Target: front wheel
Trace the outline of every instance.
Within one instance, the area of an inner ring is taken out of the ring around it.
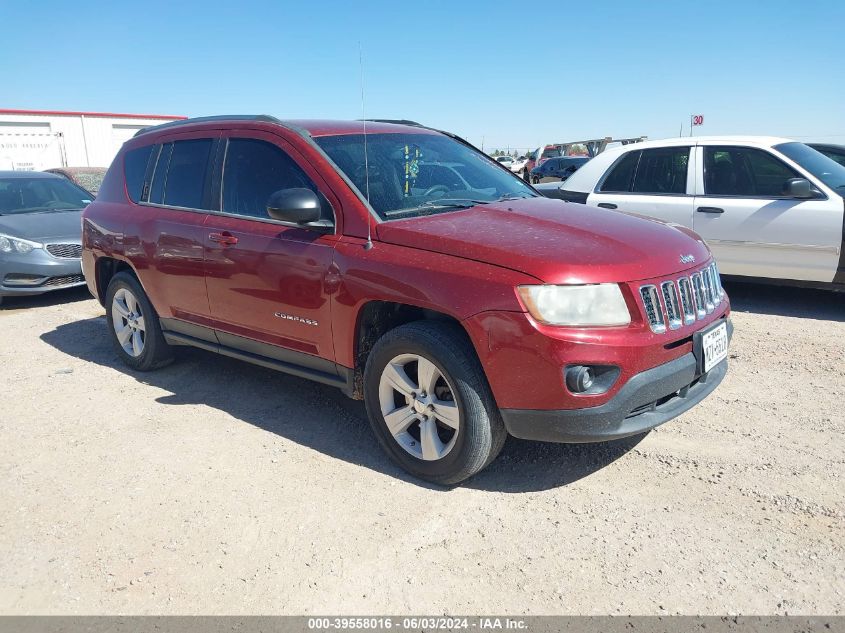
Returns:
[[[391,458],[408,472],[422,479],[441,484],[455,484],[479,472],[497,456],[505,442],[506,432],[483,371],[473,348],[460,327],[449,323],[421,321],[401,326],[387,333],[376,343],[367,361],[364,379],[365,401],[371,425],[381,445]]]

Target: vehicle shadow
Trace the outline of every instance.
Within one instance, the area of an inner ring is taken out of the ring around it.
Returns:
[[[757,313],[771,315],[841,322],[845,322],[845,293],[832,291],[757,283],[724,279],[723,284],[730,298],[732,311]]]
[[[78,286],[66,289],[53,291],[38,295],[25,296],[5,296],[0,303],[0,313],[21,310],[26,310],[38,307],[45,307],[67,303],[72,303],[87,300],[91,300],[93,298],[86,286]]]
[[[63,353],[131,376],[139,382],[157,387],[169,393],[157,398],[157,402],[170,405],[201,404],[223,411],[235,418],[327,455],[430,489],[444,491],[449,488],[429,484],[410,476],[393,463],[378,446],[369,426],[363,403],[349,399],[337,389],[193,348],[178,348],[175,364],[153,372],[136,372],[124,366],[118,359],[106,335],[106,322],[103,316],[63,324],[41,335],[41,339]],[[643,436],[602,444],[576,445],[543,444],[510,439],[500,457],[475,477],[460,485],[480,490],[515,493],[537,491],[563,486],[590,475],[627,453]]]

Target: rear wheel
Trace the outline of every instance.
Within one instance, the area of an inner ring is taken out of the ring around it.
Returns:
[[[475,352],[462,330],[453,324],[428,321],[422,321],[401,326],[387,333],[377,342],[369,356],[365,372],[365,401],[371,425],[381,445],[391,458],[412,475],[440,484],[455,484],[477,473],[498,455],[506,439],[506,431]]]
[[[117,353],[123,362],[134,369],[142,371],[152,370],[170,363],[173,358],[172,349],[164,339],[158,317],[137,279],[127,272],[120,272],[113,277],[109,284],[106,295],[106,308],[110,337]]]

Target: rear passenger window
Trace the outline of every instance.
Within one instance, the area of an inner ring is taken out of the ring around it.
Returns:
[[[197,139],[174,142],[169,162],[164,190],[164,205],[198,209],[204,208],[203,201],[203,196],[206,186],[206,178],[210,176],[208,166],[213,143],[213,139]]]
[[[605,192],[629,192],[639,159],[642,152],[638,151],[632,151],[627,154],[613,166],[598,191]]]
[[[260,218],[268,218],[266,207],[271,194],[281,189],[298,188],[307,188],[319,194],[316,187],[300,167],[279,146],[257,139],[234,138],[229,141],[227,149],[223,174],[223,212]],[[328,205],[324,202],[324,209]]]
[[[124,166],[126,186],[127,192],[131,200],[136,203],[142,199],[147,165],[154,146],[147,146],[128,151],[124,157]]]
[[[633,193],[654,194],[686,194],[686,189],[690,147],[672,147],[655,149],[643,150],[636,171],[632,189]]]

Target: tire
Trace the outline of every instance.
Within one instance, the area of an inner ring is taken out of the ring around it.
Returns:
[[[415,477],[443,485],[456,484],[481,471],[499,454],[508,436],[478,358],[464,331],[455,324],[433,321],[417,321],[397,327],[377,341],[367,360],[364,376],[365,403],[371,426],[384,451],[400,466]],[[401,390],[395,387],[402,374],[413,384],[403,383]],[[416,386],[412,401],[406,394],[409,386]],[[434,393],[424,392],[426,383]],[[415,416],[405,431],[401,430]]]
[[[173,361],[172,348],[166,342],[163,336],[159,319],[145,292],[136,278],[128,272],[121,272],[114,275],[107,288],[105,304],[109,336],[118,355],[124,364],[138,371],[150,371],[164,366]]]

